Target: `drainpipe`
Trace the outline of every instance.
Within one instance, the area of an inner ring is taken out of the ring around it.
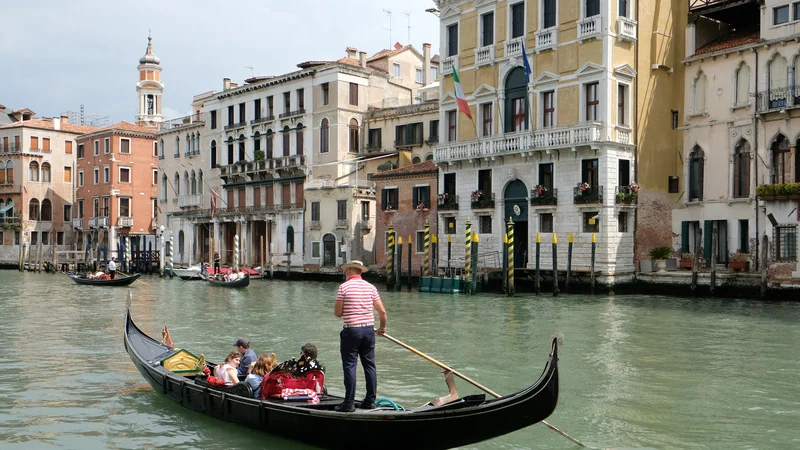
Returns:
[[[633,157],[634,171],[635,177],[639,179],[638,168],[638,155],[639,149],[638,134],[638,128],[640,123],[638,114],[639,82],[639,37],[639,28],[637,24],[634,58],[634,70],[637,75],[634,79],[633,102],[633,116],[635,121],[635,125],[633,131],[634,153]],[[637,272],[636,262],[638,261],[637,253],[639,248],[637,235],[638,231],[638,214],[640,205],[634,211],[634,258],[633,262],[634,266],[634,277]],[[635,7],[634,18],[638,25],[639,17],[639,0],[635,0]]]
[[[758,78],[759,68],[757,48],[754,46],[753,51],[755,54],[755,101],[753,117],[754,135],[754,149],[755,159],[754,157],[755,167],[754,172],[756,181],[755,186],[758,186],[759,145],[758,134],[758,120],[757,116],[758,102],[758,97],[757,93],[759,76]],[[754,210],[756,239],[755,246],[755,270],[759,271],[759,247],[760,243],[759,224],[758,199],[756,195],[754,195]]]

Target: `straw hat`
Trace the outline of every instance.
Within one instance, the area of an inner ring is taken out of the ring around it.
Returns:
[[[350,268],[357,269],[361,271],[361,273],[366,273],[369,269],[364,265],[362,261],[358,260],[351,260],[349,263],[343,264],[339,267],[344,271]]]

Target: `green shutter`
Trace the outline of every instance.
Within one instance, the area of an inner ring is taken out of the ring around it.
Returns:
[[[689,252],[689,221],[681,221],[681,250],[683,254]]]
[[[706,267],[710,267],[712,244],[713,221],[706,220],[704,223],[703,239],[704,251],[704,255],[706,262]]]

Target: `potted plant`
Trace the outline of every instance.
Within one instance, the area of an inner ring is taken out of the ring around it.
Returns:
[[[730,256],[728,263],[728,267],[733,270],[738,272],[742,270],[749,271],[749,256],[747,253],[739,252],[733,252]]]
[[[662,247],[658,247],[651,249],[649,255],[652,260],[656,261],[656,267],[658,270],[658,272],[665,272],[666,264],[666,260],[670,257],[672,253],[672,248],[664,246]]]
[[[694,254],[690,252],[685,252],[681,254],[681,257],[679,267],[682,269],[691,269],[693,264]]]

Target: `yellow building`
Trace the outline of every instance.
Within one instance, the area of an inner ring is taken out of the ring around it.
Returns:
[[[634,254],[643,255],[653,246],[671,244],[670,209],[677,196],[668,193],[669,177],[680,173],[678,120],[683,100],[683,77],[680,65],[688,5],[684,2],[582,0],[490,1],[439,0],[442,80],[440,95],[440,145],[434,149],[434,161],[440,165],[440,188],[451,204],[440,210],[442,233],[462,233],[467,218],[487,231],[481,237],[481,252],[501,252],[505,222],[511,217],[515,223],[515,266],[533,268],[536,233],[543,233],[542,242],[551,242],[551,233],[575,235],[574,268],[588,268],[592,233],[597,235],[597,268],[603,275],[628,274],[634,272]],[[458,112],[452,73],[456,70],[473,118]],[[541,259],[550,265],[551,254],[545,250]],[[526,58],[532,71],[528,75],[524,67]],[[566,267],[565,254],[558,261]]]

